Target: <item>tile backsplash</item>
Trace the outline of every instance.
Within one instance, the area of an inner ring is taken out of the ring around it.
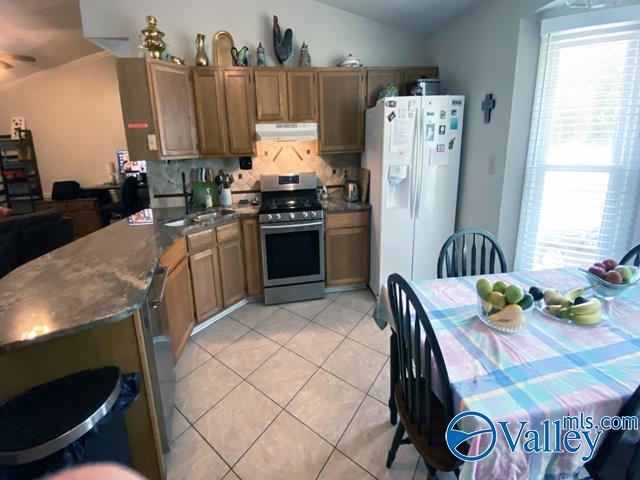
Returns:
[[[253,159],[251,170],[240,170],[238,158],[204,158],[170,161],[156,161],[147,163],[148,179],[151,195],[164,194],[182,194],[181,172],[185,173],[188,180],[191,168],[212,168],[216,173],[220,168],[226,173],[232,173],[235,180],[232,186],[232,192],[252,190],[260,191],[260,175],[266,174],[316,172],[320,185],[336,185],[340,183],[345,169],[349,178],[357,179],[360,163],[360,154],[318,155],[316,141],[274,142],[259,141],[256,145],[256,155]]]

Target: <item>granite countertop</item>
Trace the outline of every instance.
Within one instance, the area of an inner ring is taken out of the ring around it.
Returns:
[[[181,236],[232,221],[242,216],[256,215],[258,207],[247,205],[229,207],[236,212],[206,222],[176,227],[165,226],[167,219],[185,218],[184,208],[169,208],[153,209],[153,224],[132,225],[125,219],[77,240],[15,269],[0,280],[0,353],[95,327],[99,324],[118,321],[131,315],[143,305],[147,291],[161,255],[170,244]],[[197,213],[187,217],[192,219]]]
[[[114,322],[127,318],[143,306],[148,288],[161,256],[169,245],[182,236],[230,222],[238,218],[257,215],[259,207],[243,204],[230,207],[234,213],[201,222],[194,222],[193,217],[209,212],[199,212],[186,216],[183,208],[152,208],[153,224],[130,224],[133,216],[90,234],[21,266],[0,279],[0,354],[35,343],[89,329],[103,323]],[[321,202],[326,212],[344,212],[370,209],[370,205],[357,202],[347,202],[339,198],[332,198]],[[185,225],[167,226],[166,222],[186,219]]]
[[[324,210],[329,213],[333,213],[368,210],[372,207],[370,204],[358,202],[348,202],[341,197],[335,196],[329,196],[328,198],[321,201]]]

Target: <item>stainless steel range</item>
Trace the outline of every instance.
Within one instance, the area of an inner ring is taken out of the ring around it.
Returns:
[[[324,297],[325,283],[324,252],[324,224],[322,207],[316,196],[317,179],[315,173],[302,173],[298,174],[274,175],[261,176],[262,203],[259,213],[261,236],[265,305],[313,299]]]

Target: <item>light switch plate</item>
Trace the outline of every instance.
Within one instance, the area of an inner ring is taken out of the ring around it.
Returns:
[[[149,134],[147,135],[148,143],[148,147],[150,151],[156,151],[158,150],[156,138],[155,134]]]
[[[488,166],[488,173],[491,174],[495,174],[496,172],[496,158],[495,156],[491,156],[489,157]]]

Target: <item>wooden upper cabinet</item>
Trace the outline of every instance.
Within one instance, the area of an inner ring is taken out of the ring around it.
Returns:
[[[287,88],[288,102],[289,120],[293,122],[315,122],[317,119],[317,94],[316,89],[317,79],[317,75],[316,71],[308,69],[296,69],[287,71]]]
[[[319,95],[319,153],[354,152],[363,151],[364,95],[364,81],[365,71],[361,69],[324,69],[318,72]]]
[[[403,69],[391,68],[371,68],[367,70],[367,80],[366,103],[366,107],[372,107],[376,105],[380,91],[385,87],[390,84],[396,87],[401,95],[402,93],[404,74]]]
[[[255,134],[254,95],[252,82],[253,70],[246,68],[233,69],[224,69],[224,80],[229,148],[229,154],[244,154],[251,155],[253,151],[253,142]]]
[[[255,82],[256,102],[257,120],[263,122],[282,121],[286,121],[288,117],[287,100],[287,85],[286,72],[281,69],[272,69],[256,69],[254,75]]]
[[[190,67],[159,61],[150,61],[148,64],[149,78],[153,100],[152,104],[155,110],[155,115],[158,127],[160,150],[162,158],[193,156],[198,154],[198,150],[195,121],[195,112]]]
[[[224,155],[228,153],[227,129],[224,87],[224,75],[220,69],[201,67],[194,69],[194,88],[200,153],[210,155]]]
[[[434,78],[438,78],[439,72],[438,67],[409,67],[404,69],[403,88],[401,91],[401,94],[408,94],[410,89],[414,86],[417,80],[421,77]]]

